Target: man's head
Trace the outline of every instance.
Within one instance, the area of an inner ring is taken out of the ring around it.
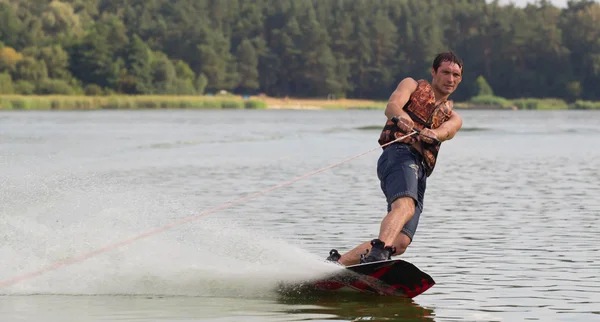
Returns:
[[[463,63],[461,59],[452,52],[445,52],[437,55],[433,61],[432,72],[432,86],[435,92],[442,97],[446,97],[455,91],[462,79],[463,67]]]

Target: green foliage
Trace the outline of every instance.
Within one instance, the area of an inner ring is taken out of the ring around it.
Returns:
[[[483,107],[492,107],[509,108],[513,105],[511,101],[502,97],[499,97],[491,95],[483,95],[472,97],[469,101],[471,104]]]
[[[90,84],[85,87],[84,92],[86,96],[99,96],[103,95],[103,91],[101,87],[95,84]]]
[[[67,37],[77,35],[82,32],[82,28],[79,15],[74,13],[74,10],[70,3],[58,1],[57,0],[49,2],[41,16],[42,29],[45,35],[52,37]]]
[[[232,63],[232,56],[229,50],[230,46],[228,39],[218,31],[213,31],[207,28],[202,32],[202,38],[203,42],[197,46],[197,51],[199,59],[202,63],[202,66],[200,70],[208,79],[208,89],[215,91],[233,88],[233,84],[230,84],[227,73],[229,64]]]
[[[37,94],[44,95],[54,94],[65,95],[71,95],[75,94],[75,91],[66,81],[58,79],[45,79],[39,83],[37,90],[36,89]]]
[[[124,78],[131,83],[127,86],[123,86],[128,90],[124,93],[133,94],[152,94],[151,56],[151,53],[149,47],[136,35],[133,36],[126,50],[126,57],[125,64],[127,71],[126,76],[120,78]],[[130,74],[130,78],[126,77]]]
[[[567,84],[567,91],[566,96],[569,101],[574,101],[580,98],[582,94],[582,87],[581,82],[577,81],[572,81]]]
[[[11,75],[10,74],[5,72],[6,73],[0,73],[0,94],[13,94],[14,92],[14,87]]]
[[[85,36],[77,40],[70,46],[71,56],[71,71],[76,78],[80,80],[85,84],[96,84],[102,87],[117,88],[126,56],[122,49],[128,44],[129,40],[126,34],[126,26],[115,16],[108,14],[103,16],[100,20],[96,21]]]
[[[175,65],[176,75],[178,79],[186,81],[190,81],[193,82],[195,78],[195,75],[193,71],[186,62],[185,62],[181,60],[176,60]]]
[[[185,108],[194,109],[230,109],[253,108],[259,109],[266,107],[266,103],[259,99],[254,99],[245,101],[238,97],[232,98],[223,98],[203,96],[155,96],[151,95],[141,96],[123,96],[119,95],[103,96],[89,96],[57,95],[35,96],[4,95],[0,97],[0,105],[2,109],[45,109],[64,110],[97,109],[181,109]]]
[[[172,62],[166,55],[160,52],[155,52],[151,66],[152,72],[151,76],[154,87],[155,92],[160,93],[171,94],[173,90],[173,82],[177,79],[177,75],[175,67]]]
[[[402,78],[430,79],[431,62],[436,53],[447,50],[456,51],[465,61],[463,82],[451,99],[458,101],[481,100],[503,106],[493,95],[509,99],[555,97],[568,102],[600,100],[600,9],[600,4],[593,1],[570,1],[563,10],[543,1],[521,8],[492,1],[474,0],[440,1],[405,0],[368,1],[310,0],[213,1],[201,0],[110,0],[10,0],[0,2],[0,73],[10,72],[15,93],[32,93],[30,87],[70,92],[64,84],[70,86],[75,94],[84,92],[92,96],[116,94],[152,94],[197,95],[225,90],[238,94],[261,92],[271,96],[361,98],[386,100]],[[564,104],[534,103],[529,99],[514,102],[522,106],[549,106],[563,108]]]
[[[46,65],[44,61],[38,61],[31,57],[26,57],[21,60],[17,62],[13,75],[14,79],[24,80],[36,84],[40,82],[48,77],[48,73]]]
[[[560,110],[569,108],[568,104],[563,100],[559,99],[545,99],[525,98],[517,99],[512,101],[515,106],[519,109],[538,110],[548,109],[555,110]]]
[[[493,96],[494,94],[492,89],[486,80],[483,76],[479,76],[476,80],[476,88],[477,90],[476,95],[479,96]]]
[[[268,106],[267,105],[264,101],[260,100],[248,100],[244,102],[244,108],[249,109],[264,109]]]
[[[569,107],[573,109],[590,110],[600,110],[600,102],[596,101],[589,101],[577,100]]]
[[[255,90],[259,88],[258,56],[257,55],[253,45],[248,39],[244,39],[237,48],[236,55],[238,63],[238,67],[239,77],[238,86],[245,90]]]
[[[33,58],[38,61],[43,61],[47,69],[47,74],[49,78],[57,79],[70,80],[71,78],[71,74],[69,70],[69,54],[65,51],[61,45],[53,45],[40,48],[38,47],[29,47],[23,50],[23,54]]]
[[[15,94],[27,95],[31,95],[35,93],[36,88],[35,84],[33,84],[25,80],[18,80],[14,85],[14,89]]]
[[[168,94],[177,95],[192,95],[196,94],[196,90],[192,81],[192,80],[187,79],[183,79],[177,78],[171,83],[171,89]]]
[[[20,36],[25,28],[23,19],[22,21],[17,14],[17,9],[13,4],[12,6],[6,2],[0,2],[0,40],[1,38],[3,43],[2,47],[6,46],[13,47],[17,46],[22,43]]]
[[[49,100],[41,99],[40,97],[20,96],[14,97],[0,97],[0,105],[3,109],[24,110],[37,110],[50,109],[51,105]]]
[[[0,49],[0,71],[5,71],[14,72],[16,66],[24,57],[22,53],[17,52],[14,48],[10,47],[4,47]]]
[[[243,104],[242,103],[238,101],[228,100],[224,100],[222,101],[221,102],[221,107],[224,109],[233,109],[242,108],[243,106]]]
[[[201,73],[197,78],[196,82],[195,83],[196,90],[198,94],[204,94],[205,92],[205,90],[208,84],[208,78],[203,74],[205,73]]]

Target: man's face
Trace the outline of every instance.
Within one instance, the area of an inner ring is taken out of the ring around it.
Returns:
[[[438,68],[437,73],[432,67],[432,85],[435,90],[442,95],[447,96],[454,92],[462,79],[462,74],[461,69],[456,63],[445,61],[443,61]]]

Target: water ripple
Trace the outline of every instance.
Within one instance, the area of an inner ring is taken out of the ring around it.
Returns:
[[[76,313],[82,300],[100,316],[133,320],[137,318],[166,319],[171,317],[232,319],[239,316],[251,320],[377,320],[400,321],[429,319],[444,321],[598,320],[600,313],[600,229],[600,151],[594,148],[599,139],[600,114],[564,112],[542,114],[493,111],[460,111],[466,125],[454,140],[443,144],[434,174],[428,179],[424,210],[415,239],[403,257],[431,275],[438,284],[413,301],[343,297],[263,301],[221,299],[206,293],[207,300],[166,297],[159,302],[128,300],[141,307],[134,312],[119,306],[120,299],[107,300],[116,310],[104,307],[101,299],[58,300],[29,298],[9,300],[23,311],[0,307],[0,316],[10,318],[39,306],[52,307],[58,301]],[[86,249],[162,224],[187,217],[274,186],[375,147],[383,116],[381,111],[272,111],[148,112],[109,112],[95,114],[10,114],[10,124],[3,128],[3,138],[28,138],[3,145],[0,197],[4,232],[2,254],[37,257],[35,263],[69,254],[81,241]],[[115,287],[135,295],[147,288],[165,287],[173,291],[192,288],[177,267],[202,269],[233,257],[247,258],[237,265],[225,265],[211,273],[220,276],[230,269],[240,269],[232,276],[238,281],[249,280],[257,274],[244,275],[256,262],[283,258],[292,267],[299,248],[323,259],[333,247],[343,252],[376,236],[387,207],[374,169],[380,153],[376,152],[228,208],[165,235],[162,243],[142,244],[112,255],[136,287],[95,274],[91,284],[100,289]],[[89,269],[56,273],[42,289],[58,285],[86,289],[86,283],[56,283],[60,276],[85,281]],[[223,280],[200,285],[232,299],[238,297],[240,291]],[[33,118],[45,127],[27,127]],[[152,310],[157,306],[166,309],[165,316]],[[236,313],[223,313],[223,307],[233,308]],[[37,138],[45,140],[35,146]],[[235,136],[229,129],[235,125]]]

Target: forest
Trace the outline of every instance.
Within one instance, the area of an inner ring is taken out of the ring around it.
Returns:
[[[600,100],[600,3],[587,0],[570,1],[567,8],[558,8],[544,0],[523,8],[478,0],[80,0],[0,0],[0,94],[39,95],[202,95],[225,91],[241,95],[263,94],[270,97],[343,98],[386,100],[401,79],[407,77],[430,79],[431,62],[437,52],[452,50],[464,60],[464,78],[453,98],[460,102],[483,96],[511,99],[552,98],[567,102]]]

